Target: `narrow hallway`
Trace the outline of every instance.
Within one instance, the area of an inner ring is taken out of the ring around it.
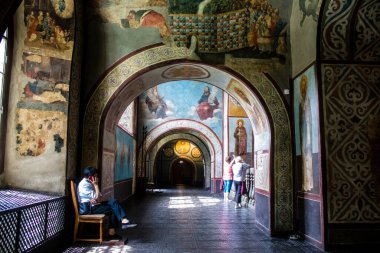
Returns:
[[[257,228],[254,218],[254,208],[247,208],[235,209],[232,201],[225,203],[220,195],[211,194],[207,190],[178,188],[174,189],[155,190],[154,194],[148,191],[144,198],[134,197],[129,200],[126,207],[128,216],[132,221],[138,224],[136,228],[122,231],[123,238],[129,240],[127,245],[110,245],[106,243],[101,246],[92,245],[88,246],[78,245],[68,248],[64,253],[91,252],[160,252],[164,253],[171,252],[229,252],[258,252],[262,253],[271,252],[323,252],[303,241],[291,240],[284,238],[271,238]]]

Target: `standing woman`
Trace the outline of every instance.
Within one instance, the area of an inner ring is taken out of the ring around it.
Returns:
[[[244,163],[242,158],[239,156],[238,156],[234,159],[235,161],[235,165],[234,163],[232,167],[233,171],[233,178],[235,190],[235,201],[236,203],[235,208],[241,208],[241,193],[242,183],[244,179],[244,174],[243,170],[244,170],[246,164]]]
[[[223,177],[224,183],[223,189],[224,193],[224,201],[227,202],[232,185],[233,178],[233,174],[232,165],[233,165],[235,161],[233,160],[231,156],[227,156],[225,159],[226,164],[226,168],[224,171]]]

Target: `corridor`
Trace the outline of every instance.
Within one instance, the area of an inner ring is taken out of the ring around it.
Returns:
[[[90,245],[92,246],[76,245],[67,249],[64,253],[95,252],[155,252],[169,253],[185,252],[210,253],[257,252],[261,253],[272,252],[323,252],[300,240],[290,240],[286,238],[278,238],[270,237],[258,229],[254,219],[254,208],[247,208],[235,209],[232,201],[224,203],[221,196],[202,189],[188,189],[178,187],[174,189],[162,189],[147,193],[145,197],[134,197],[129,200],[126,207],[128,216],[132,222],[138,223],[138,227],[121,232],[124,239],[128,238],[128,245],[107,242],[101,246]]]

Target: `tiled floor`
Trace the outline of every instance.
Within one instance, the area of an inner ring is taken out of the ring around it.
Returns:
[[[127,204],[127,215],[133,222],[138,223],[138,227],[122,231],[123,238],[129,240],[127,245],[115,245],[91,246],[75,245],[67,249],[64,253],[79,252],[156,252],[211,253],[256,252],[260,253],[273,252],[323,252],[303,241],[269,237],[257,228],[254,218],[254,208],[248,208],[234,209],[234,202],[224,203],[220,195],[212,195],[207,191],[199,189],[190,189],[179,188],[175,189],[165,189],[151,193],[147,193],[145,197],[135,198],[130,199]]]

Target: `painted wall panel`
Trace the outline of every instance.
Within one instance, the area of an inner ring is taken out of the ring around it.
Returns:
[[[317,34],[317,28],[319,12],[322,0],[314,0],[310,1],[302,0],[295,0],[291,2],[293,2],[291,19],[290,20],[290,43],[292,51],[292,72],[292,76],[295,76],[307,66],[316,60],[317,48],[316,44]]]
[[[116,133],[116,151],[115,174],[115,181],[120,181],[120,180],[132,178],[133,168],[134,167],[133,163],[134,159],[133,160],[134,154],[134,139],[127,133],[123,130],[117,126]]]
[[[302,233],[316,241],[321,242],[322,240],[322,226],[320,216],[321,218],[320,207],[320,202],[303,198],[298,198],[297,201],[298,215],[299,225],[299,229]]]
[[[245,162],[254,166],[253,155],[253,133],[252,126],[248,118],[237,117],[229,117],[229,153],[241,156]],[[242,125],[239,125],[239,121],[240,123]]]
[[[134,118],[135,108],[135,102],[132,102],[125,110],[120,119],[117,125],[133,136],[134,134],[135,116]]]
[[[21,188],[63,193],[65,185],[67,146],[67,113],[68,109],[71,60],[73,47],[73,38],[75,28],[73,10],[73,0],[66,1],[66,5],[58,8],[57,1],[42,0],[32,2],[26,1],[20,5],[14,17],[15,32],[9,103],[7,143],[5,154],[5,180],[6,184]]]
[[[269,199],[268,197],[257,192],[256,191],[255,196],[256,204],[255,202],[256,210],[256,218],[257,222],[269,230],[269,214],[270,212]]]
[[[319,179],[320,175],[320,165],[319,167],[320,154],[319,113],[319,105],[316,78],[314,65],[313,65],[301,73],[294,81],[294,89],[293,104],[295,137],[296,153],[297,156],[301,156],[301,173],[302,191],[311,192],[319,194],[319,181],[314,179],[314,173]],[[314,181],[318,184],[314,186]],[[316,164],[318,167],[314,167]]]

